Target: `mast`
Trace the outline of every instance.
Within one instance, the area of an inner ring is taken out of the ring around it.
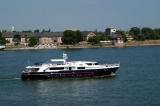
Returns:
[[[63,54],[64,64],[65,64],[68,58],[67,54],[63,52]]]

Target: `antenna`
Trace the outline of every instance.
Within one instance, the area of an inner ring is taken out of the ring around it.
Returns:
[[[68,58],[67,54],[63,52],[63,59],[67,60]]]
[[[11,29],[12,32],[15,31],[15,27],[13,25]]]

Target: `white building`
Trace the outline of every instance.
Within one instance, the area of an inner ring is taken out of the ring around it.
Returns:
[[[15,27],[13,26],[12,25],[11,32],[15,31]]]
[[[108,35],[113,36],[116,32],[117,30],[114,28],[107,28],[105,31],[106,35]]]
[[[88,40],[89,38],[95,36],[96,36],[96,34],[92,32],[88,33],[86,38],[88,42]]]

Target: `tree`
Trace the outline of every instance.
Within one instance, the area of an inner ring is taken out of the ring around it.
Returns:
[[[139,29],[141,28],[136,27],[132,27],[129,32],[131,35],[135,35],[135,36],[139,35],[141,30]]]
[[[105,40],[112,40],[112,37],[110,36],[105,36]]]
[[[43,28],[42,32],[51,32],[51,29],[46,30],[44,29]]]
[[[102,40],[112,40],[112,37],[108,35],[107,35],[103,32],[94,32],[96,35],[101,36]]]
[[[63,32],[63,35],[62,40],[64,44],[75,44],[75,40],[73,31],[69,30],[67,30]]]
[[[40,32],[39,29],[35,29],[34,32],[35,33],[39,33]]]
[[[5,45],[7,42],[4,37],[0,37],[0,45]]]
[[[0,45],[5,45],[5,44],[9,42],[6,40],[5,39],[2,35],[1,31],[0,33]]]
[[[27,44],[31,47],[32,47],[38,44],[39,40],[39,38],[37,37],[31,37],[29,40],[29,44]]]
[[[24,30],[21,32],[26,33],[32,33],[32,30]]]
[[[63,32],[63,35],[62,40],[64,44],[74,44],[78,43],[83,40],[83,38],[81,32],[79,30],[75,31],[69,30],[67,30]]]
[[[96,36],[92,36],[94,37],[89,37],[88,42],[93,45],[99,43],[99,41]]]
[[[157,39],[160,39],[160,28],[156,28],[158,29],[154,29],[155,37],[156,35]]]
[[[16,33],[13,37],[13,41],[15,42],[15,46],[16,45],[20,44],[21,40],[21,35],[17,34]]]
[[[141,38],[140,32],[141,34],[141,29],[137,27],[133,27],[129,30],[129,34],[132,35],[132,38],[133,36],[134,40],[141,40],[142,36]]]
[[[142,28],[141,32],[142,34],[145,38],[146,39],[157,39],[157,38],[153,29],[151,28],[146,27]]]
[[[125,32],[120,30],[117,30],[116,33],[117,34],[122,36],[124,42],[127,42],[127,38]]]
[[[99,42],[105,40],[105,37],[102,35],[95,35],[97,36],[89,37],[88,42],[93,45],[96,44],[101,43]]]
[[[76,43],[78,43],[83,40],[83,38],[82,33],[78,30],[73,33],[75,33]]]

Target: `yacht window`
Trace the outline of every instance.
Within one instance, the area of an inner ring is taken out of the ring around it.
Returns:
[[[85,69],[85,67],[77,67],[77,69]]]
[[[100,65],[97,63],[95,63],[95,65]]]
[[[36,72],[40,69],[38,68],[33,68],[31,69],[27,69],[33,71],[31,72]]]
[[[93,64],[91,63],[85,63],[90,66],[91,65]]]
[[[64,67],[53,67],[51,68],[49,69],[51,70],[64,70]]]
[[[34,68],[35,71],[38,71],[40,69],[38,68]]]

